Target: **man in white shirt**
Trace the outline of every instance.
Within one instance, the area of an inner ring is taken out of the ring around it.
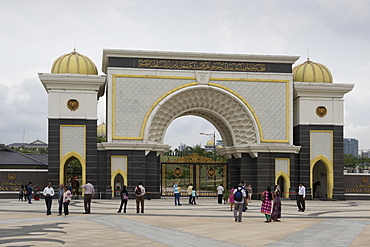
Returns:
[[[298,212],[304,212],[305,210],[305,195],[306,197],[305,186],[301,183],[300,182],[298,189],[297,200]]]
[[[43,191],[43,195],[45,196],[45,201],[47,210],[46,214],[49,215],[51,215],[52,198],[55,195],[54,190],[51,186],[51,182],[48,182],[47,187],[45,187]]]
[[[145,189],[142,184],[141,181],[135,189],[134,192],[136,196],[136,213],[139,213],[140,209],[140,205],[141,207],[141,213],[144,213],[144,201]]]
[[[221,184],[217,187],[218,199],[218,204],[222,204],[222,200],[224,191],[223,185]]]

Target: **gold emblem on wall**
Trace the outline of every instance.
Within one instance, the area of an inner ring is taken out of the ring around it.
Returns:
[[[175,168],[173,172],[173,173],[176,177],[180,177],[182,174],[182,170],[179,168]]]
[[[11,180],[15,180],[16,179],[16,175],[13,173],[9,174],[8,175],[8,179]]]
[[[78,109],[79,107],[79,102],[75,99],[70,99],[69,101],[68,99],[67,105],[68,109],[71,109],[69,110],[74,111]]]
[[[215,168],[209,168],[207,171],[207,173],[208,177],[212,177],[211,178],[215,176],[216,172],[214,169]]]
[[[327,110],[325,106],[318,106],[316,109],[316,113],[319,117],[323,117],[327,114]]]
[[[368,183],[368,178],[366,177],[362,177],[361,181],[363,182],[361,183]]]

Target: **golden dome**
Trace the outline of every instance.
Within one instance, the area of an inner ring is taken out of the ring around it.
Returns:
[[[207,140],[206,146],[214,146],[214,141],[213,140],[209,140],[208,142]]]
[[[103,122],[102,124],[98,125],[97,130],[97,135],[100,136],[106,136],[106,124]]]
[[[81,74],[96,75],[98,74],[97,69],[95,65],[92,61],[92,60],[85,56],[81,54],[80,54],[74,50],[74,51],[68,54],[63,55],[59,57],[54,61],[51,71],[51,73],[64,73]]]
[[[325,66],[319,63],[312,62],[308,58],[307,61],[302,64],[298,65],[294,67],[292,73],[294,74],[293,76],[293,80],[299,82],[315,82],[328,83],[332,83],[333,79],[330,70]]]
[[[218,149],[223,148],[223,145],[219,145],[215,148]]]

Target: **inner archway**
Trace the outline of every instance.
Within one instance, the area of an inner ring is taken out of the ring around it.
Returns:
[[[197,116],[205,119],[211,123],[219,132],[225,146],[250,145],[257,143],[259,139],[259,134],[256,120],[251,111],[243,100],[230,92],[219,88],[199,85],[182,89],[168,95],[154,105],[148,113],[148,121],[146,125],[144,137],[151,142],[159,143],[163,143],[163,141],[166,130],[172,121],[179,117],[190,115]]]
[[[286,183],[284,178],[283,176],[279,176],[279,178],[277,180],[277,185],[281,186],[280,187],[281,195],[282,198],[286,198],[286,194],[285,191],[286,193],[285,183]]]
[[[327,189],[328,191],[328,186],[327,182],[328,178],[328,173],[325,164],[321,161],[317,161],[313,168],[312,193],[313,198],[328,198]]]
[[[116,196],[120,196],[120,194],[124,184],[124,179],[120,173],[119,173],[115,176],[114,181],[114,195]]]
[[[72,187],[72,194],[78,197],[80,194],[80,189],[82,174],[82,166],[80,162],[77,158],[73,157],[70,157],[65,164],[64,169],[64,184]]]

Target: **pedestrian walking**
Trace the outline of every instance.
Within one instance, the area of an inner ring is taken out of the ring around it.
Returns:
[[[65,190],[64,189],[64,184],[60,184],[59,188],[58,189],[58,212],[57,216],[62,216],[63,204],[63,195]]]
[[[195,204],[194,205],[196,204],[195,198],[196,196],[196,192],[194,188],[192,190],[192,197],[191,204]]]
[[[51,186],[51,182],[48,182],[47,186],[44,188],[43,193],[43,194],[45,198],[45,202],[47,210],[46,213],[47,215],[51,215],[52,199],[54,195],[54,190]]]
[[[190,183],[187,189],[187,193],[189,197],[189,204],[192,204],[192,192],[193,188],[192,183]]]
[[[244,189],[242,184],[237,185],[237,189],[233,191],[234,195],[234,202],[235,200],[234,209],[234,217],[236,222],[242,222],[243,205],[246,200],[246,193]]]
[[[224,191],[224,188],[222,184],[220,184],[217,188],[218,200],[218,204],[222,204],[223,195]]]
[[[248,197],[248,203],[251,203],[252,198],[253,190],[251,185],[248,185],[247,189]]]
[[[234,197],[234,192],[237,188],[237,186],[234,186],[230,191],[228,202],[230,203],[230,211],[232,211],[234,207],[235,202]]]
[[[90,214],[91,212],[91,201],[94,196],[95,192],[94,187],[88,179],[87,184],[81,186],[81,188],[83,188],[85,189],[84,196],[84,208],[85,212],[82,214]]]
[[[29,182],[29,185],[27,187],[27,191],[28,203],[31,204],[33,203],[31,201],[32,197],[32,193],[33,189],[32,182]]]
[[[276,222],[280,222],[281,214],[281,204],[282,206],[281,199],[281,195],[280,186],[278,185],[276,185],[273,193],[274,197],[273,206],[272,210],[271,219]]]
[[[136,213],[139,213],[140,209],[140,205],[141,207],[141,213],[144,213],[144,201],[145,189],[142,184],[141,181],[135,189],[134,192],[136,196]]]
[[[304,183],[299,183],[299,185],[297,195],[297,200],[298,212],[304,212],[305,210],[305,198],[306,194],[305,187],[303,184]]]
[[[272,198],[271,188],[269,187],[267,187],[266,191],[263,191],[261,196],[261,200],[262,202],[260,212],[264,214],[266,219],[265,223],[267,223],[271,222],[271,212],[272,204],[273,196]]]
[[[72,197],[72,193],[68,187],[69,186],[64,186],[64,191],[62,197],[63,204],[65,217],[69,215],[69,205],[71,201]]]
[[[121,213],[122,209],[122,207],[124,207],[123,209],[123,213],[126,213],[126,209],[128,200],[128,193],[126,185],[123,185],[121,193],[120,192],[121,201],[119,209],[117,213]]]
[[[173,188],[174,196],[174,200],[175,206],[181,206],[180,199],[181,194],[180,193],[180,186],[179,188],[180,178],[175,184],[174,182]]]
[[[24,185],[20,185],[22,186],[19,188],[19,201],[23,201],[23,198],[24,194],[23,196],[24,190]]]

